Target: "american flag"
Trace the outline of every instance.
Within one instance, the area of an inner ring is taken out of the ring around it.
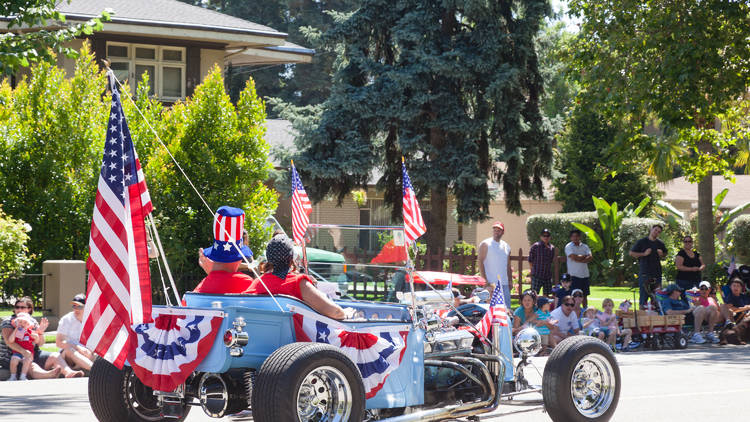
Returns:
[[[498,322],[502,326],[508,326],[508,315],[506,306],[504,299],[502,284],[498,282],[494,290],[490,300],[490,305],[488,310],[482,320],[480,321],[478,329],[484,336],[488,336],[493,322]]]
[[[312,207],[293,162],[291,163],[292,204],[293,240],[299,244],[303,243],[305,234],[309,223],[309,216],[312,212]]]
[[[427,231],[422,216],[421,211],[403,160],[402,159],[403,185],[403,215],[405,235],[407,243],[412,243],[423,234]]]
[[[90,234],[90,255],[86,265],[89,271],[87,294],[80,342],[121,369],[131,348],[131,341],[135,339],[130,325],[152,322],[152,303],[146,234],[144,219],[153,209],[141,167],[133,145],[122,107],[114,76],[110,73],[109,80],[112,96],[112,103]]]

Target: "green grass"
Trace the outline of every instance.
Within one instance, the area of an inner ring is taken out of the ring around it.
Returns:
[[[4,307],[0,308],[0,318],[4,318],[13,315],[13,309],[11,308],[7,308]]]

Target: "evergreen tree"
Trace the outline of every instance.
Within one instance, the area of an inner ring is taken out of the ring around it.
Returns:
[[[573,112],[559,143],[559,158],[555,165],[561,176],[554,181],[555,199],[563,201],[563,212],[591,211],[595,210],[591,197],[602,197],[610,203],[615,202],[623,206],[629,203],[638,204],[646,197],[656,198],[660,195],[653,178],[647,176],[646,164],[634,165],[628,169],[617,171],[619,165],[612,163],[619,158],[610,150],[618,133],[617,128],[610,124],[589,106],[578,106]]]
[[[328,50],[340,52],[331,95],[322,106],[322,114],[295,115],[287,110],[282,114],[292,119],[299,134],[299,168],[312,199],[318,201],[330,193],[341,199],[353,189],[365,186],[376,168],[384,173],[378,184],[385,192],[386,203],[392,206],[394,219],[401,219],[401,155],[406,156],[411,178],[423,200],[429,195],[430,209],[427,238],[430,250],[444,250],[448,194],[457,200],[456,216],[461,223],[489,218],[490,181],[501,184],[509,211],[521,212],[520,195],[542,196],[542,178],[550,175],[551,137],[540,112],[539,104],[543,89],[534,42],[542,20],[550,11],[547,0],[507,1],[488,2],[477,0],[404,0],[396,3],[385,0],[365,0],[356,12],[339,18],[335,26],[319,39]]]

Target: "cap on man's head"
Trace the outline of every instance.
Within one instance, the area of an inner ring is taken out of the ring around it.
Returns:
[[[563,282],[571,282],[572,280],[572,279],[569,273],[564,273],[560,275],[560,281]]]
[[[537,307],[540,308],[547,304],[553,302],[548,298],[543,296],[537,298]]]
[[[86,296],[83,294],[76,294],[73,299],[72,298],[71,304],[85,305],[86,301]]]
[[[681,293],[682,289],[677,284],[671,283],[665,289],[666,293],[669,294],[673,293],[675,291],[680,291]]]
[[[704,287],[710,290],[711,288],[711,284],[707,281],[704,280],[699,283],[699,289]]]
[[[577,295],[581,295],[579,296],[583,297],[583,291],[580,289],[575,289],[571,291],[571,296],[575,297]]]
[[[492,228],[499,228],[503,230],[504,232],[504,227],[503,223],[499,221],[495,221],[492,226]]]
[[[242,260],[243,256],[248,257],[252,257],[252,251],[248,248],[242,250],[242,253],[235,245],[242,248],[242,234],[244,226],[245,214],[242,209],[226,206],[222,206],[216,212],[213,223],[214,242],[212,246],[204,249],[203,251],[206,257],[213,261],[217,262],[228,263]]]
[[[545,228],[541,231],[540,235],[544,235],[547,234],[551,235],[551,231],[547,228]]]

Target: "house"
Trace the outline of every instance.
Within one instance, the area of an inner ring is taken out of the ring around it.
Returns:
[[[82,22],[99,15],[105,8],[112,11],[112,20],[104,23],[102,31],[70,42],[65,46],[80,49],[85,38],[90,42],[96,58],[109,60],[111,68],[119,79],[137,83],[148,72],[151,93],[166,102],[173,102],[191,95],[195,88],[216,64],[222,68],[229,66],[259,65],[268,66],[311,62],[314,51],[285,41],[287,34],[266,26],[174,0],[71,0],[58,2],[56,9],[64,14],[70,23]],[[74,60],[62,57],[57,63],[71,75],[74,68]],[[60,22],[50,22],[49,27],[58,27]],[[24,31],[32,31],[38,28],[25,28]],[[0,16],[0,34],[3,20]]]
[[[663,200],[670,203],[689,218],[689,214],[697,212],[698,204],[698,185],[690,182],[684,177],[678,177],[664,183],[659,184],[659,188],[664,192]],[[721,205],[720,209],[724,211],[730,210],[740,205],[750,201],[750,175],[735,175],[735,183],[720,176],[712,176],[712,185],[713,195],[715,196],[726,188],[728,192]],[[745,213],[750,212],[748,209]]]
[[[495,186],[496,198],[490,204],[491,219],[482,223],[460,224],[452,217],[456,202],[450,198],[446,231],[446,247],[460,240],[478,246],[480,242],[492,234],[492,223],[498,220],[503,222],[506,228],[504,239],[511,247],[515,256],[520,248],[527,252],[530,246],[526,234],[526,221],[530,215],[542,213],[556,213],[562,209],[562,203],[552,200],[537,200],[523,197],[521,203],[525,213],[519,216],[508,212],[501,191]],[[383,193],[375,189],[375,176],[366,193],[367,200],[362,204],[358,204],[351,195],[347,196],[339,207],[335,198],[327,199],[313,205],[313,211],[310,217],[311,223],[324,224],[375,225],[391,225],[390,210],[384,203]],[[294,130],[287,120],[268,119],[266,138],[272,148],[294,149]],[[291,227],[291,203],[289,194],[281,192],[276,213],[277,220],[285,227]],[[419,204],[425,220],[430,211],[429,200],[422,199]],[[361,238],[360,249],[372,249],[376,240]],[[273,165],[278,169],[288,168],[288,163],[280,163],[277,158],[272,158]],[[553,195],[550,186],[545,186],[545,196],[550,199]]]

